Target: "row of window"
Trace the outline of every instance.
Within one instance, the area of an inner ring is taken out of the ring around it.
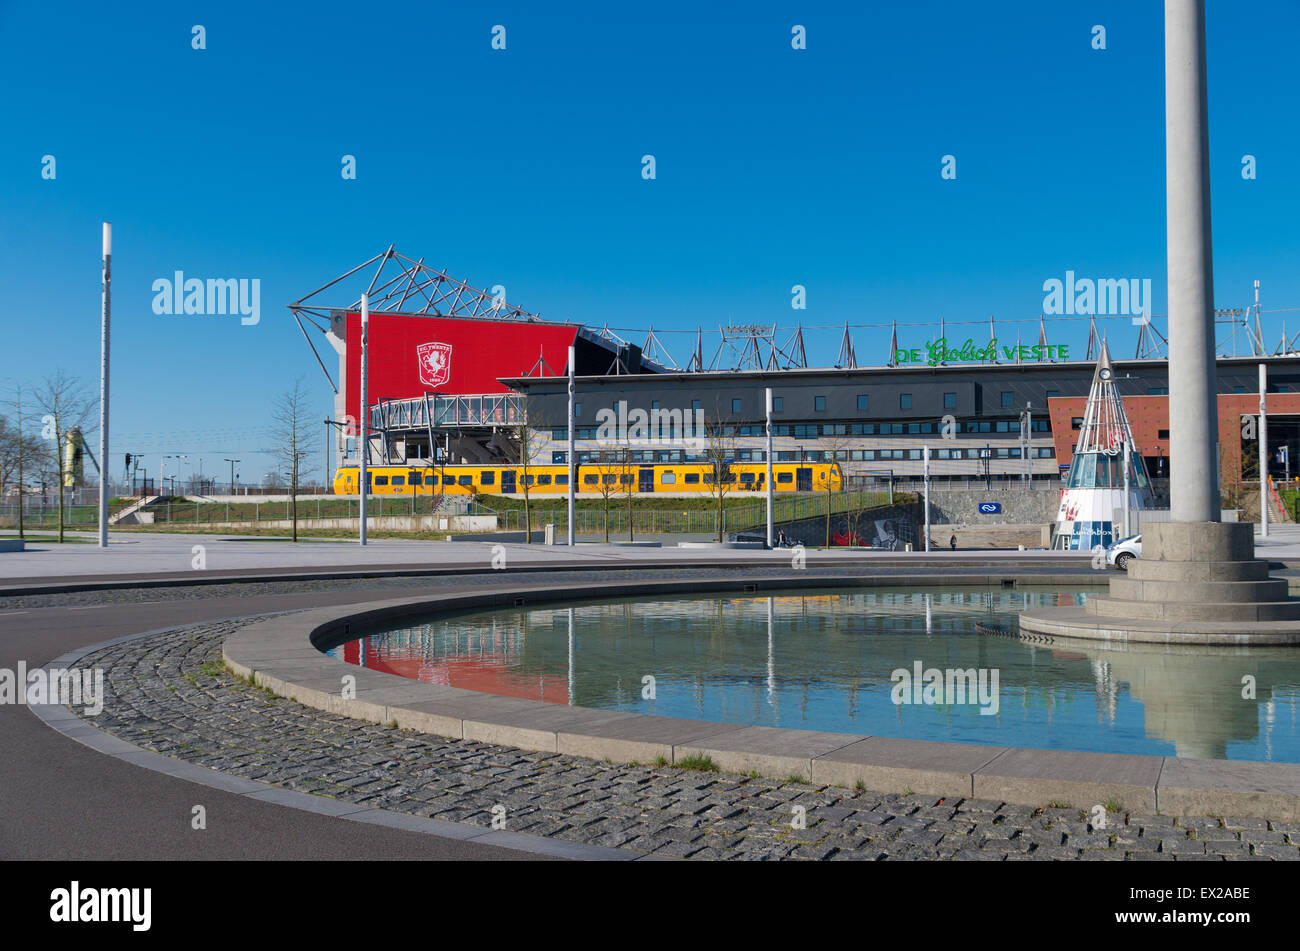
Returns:
[[[548,474],[521,476],[520,481],[529,485],[568,485],[568,475],[564,474],[552,476]],[[369,479],[374,486],[407,486],[409,476],[378,476],[368,473]],[[439,475],[433,474],[410,473],[409,484],[413,486],[421,485],[434,486],[439,485]],[[445,486],[470,486],[474,484],[472,476],[467,474],[441,476],[441,484]],[[482,470],[480,474],[480,485],[494,485],[496,472],[491,470]]]
[[[922,449],[870,449],[864,450],[820,450],[778,451],[774,453],[774,462],[856,462],[894,460],[918,460],[922,458]],[[1016,447],[981,448],[932,448],[932,459],[938,459],[1022,458],[1021,449]],[[637,464],[707,462],[703,456],[682,451],[661,450],[630,453],[630,462]],[[600,462],[614,463],[623,462],[622,453],[578,452],[577,457],[579,464]],[[732,457],[735,462],[763,462],[765,458],[764,450],[736,450]],[[1055,450],[1051,447],[1033,447],[1029,458],[1055,458]],[[562,465],[567,464],[567,453],[562,451],[552,452],[551,464]]]
[[[911,422],[907,423],[857,423],[781,424],[773,426],[773,436],[809,439],[829,436],[916,435],[941,434],[946,431],[942,422]],[[963,420],[954,422],[951,431],[959,434],[1020,433],[1022,429],[1021,420]],[[761,437],[765,434],[765,427],[761,425],[722,426],[722,435],[727,436]],[[595,440],[598,436],[596,428],[576,427],[575,440]],[[1031,431],[1035,433],[1050,433],[1050,422],[1045,417],[1032,420]],[[552,441],[561,442],[567,441],[567,428],[551,428]]]
[[[856,407],[858,411],[870,411],[870,394],[857,394],[856,399]],[[1001,407],[1012,408],[1016,405],[1013,391],[1000,391]],[[945,408],[957,408],[957,392],[943,392],[943,404]],[[899,398],[899,409],[909,409],[913,408],[913,393],[900,393]],[[813,409],[817,412],[825,412],[827,396],[817,394],[813,399]],[[734,397],[731,401],[731,413],[738,416],[742,411],[742,400]],[[783,397],[773,396],[773,412],[783,412]],[[691,411],[701,411],[701,400],[695,398],[691,403]],[[651,411],[661,409],[660,400],[651,402]],[[1059,396],[1059,391],[1049,390],[1046,394],[1048,398]],[[575,403],[575,415],[581,415],[581,403]]]

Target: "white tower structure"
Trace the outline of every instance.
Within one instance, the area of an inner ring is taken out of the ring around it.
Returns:
[[[1070,550],[1092,550],[1097,546],[1108,546],[1123,537],[1115,524],[1115,512],[1153,508],[1152,490],[1140,455],[1134,446],[1132,433],[1115,380],[1107,343],[1103,341],[1065,488],[1062,493],[1052,548]],[[1127,458],[1128,472],[1124,471]]]

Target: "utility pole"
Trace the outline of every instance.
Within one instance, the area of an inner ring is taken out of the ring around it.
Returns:
[[[576,546],[575,515],[576,484],[577,480],[575,428],[575,347],[568,348],[568,377],[567,386],[568,398],[567,421],[567,464],[569,473],[567,499],[567,541],[571,554]]]
[[[222,459],[230,464],[231,472],[230,486],[231,484],[231,495],[235,494],[235,478],[234,465],[242,460],[237,459]]]
[[[931,539],[929,489],[930,474],[929,470],[930,456],[930,448],[927,444],[923,449],[923,476],[924,498],[924,550],[929,553],[931,549]]]
[[[359,468],[359,513],[360,519],[359,544],[363,546],[367,545],[367,499],[369,486],[368,481],[368,445],[369,437],[367,397],[368,367],[368,341],[369,307],[368,294],[362,294],[361,301],[360,415],[361,448]]]
[[[106,548],[108,544],[108,504],[109,482],[108,470],[109,436],[109,393],[110,347],[112,226],[110,222],[102,222],[102,302],[101,325],[101,380],[100,403],[100,458],[103,462],[100,473],[99,512],[99,548]]]
[[[1262,537],[1269,537],[1269,525],[1268,504],[1269,500],[1268,485],[1268,448],[1266,402],[1267,378],[1267,365],[1261,361],[1259,368],[1259,455],[1261,506],[1260,522]]]
[[[773,404],[773,391],[769,386],[765,391],[765,404],[766,408],[765,423],[766,447],[765,453],[766,467],[766,543],[768,549],[772,549],[774,544],[774,496],[773,473],[773,428],[772,424]]]

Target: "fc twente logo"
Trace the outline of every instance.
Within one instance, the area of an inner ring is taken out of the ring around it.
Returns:
[[[445,384],[449,380],[452,345],[434,342],[417,345],[417,357],[420,380],[427,386],[434,387]]]

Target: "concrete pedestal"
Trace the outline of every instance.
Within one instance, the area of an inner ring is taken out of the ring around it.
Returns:
[[[1093,639],[1175,643],[1300,644],[1300,600],[1289,599],[1287,581],[1269,578],[1267,561],[1254,558],[1253,526],[1247,523],[1179,522],[1149,524],[1144,528],[1142,558],[1131,561],[1126,576],[1111,579],[1109,596],[1089,598],[1084,608],[1046,609],[1022,613],[1019,625],[1023,633]]]

